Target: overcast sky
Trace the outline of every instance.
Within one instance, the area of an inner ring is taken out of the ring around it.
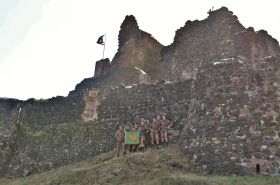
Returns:
[[[150,33],[160,42],[164,45],[169,45],[173,40],[175,31],[184,25],[187,20],[203,19],[207,18],[207,12],[213,5],[215,9],[226,6],[238,16],[241,23],[246,27],[252,26],[256,30],[265,29],[271,35],[279,41],[280,37],[280,0],[172,0],[168,1],[160,0],[92,0],[0,0],[0,97],[5,97],[22,99],[35,98],[48,98],[59,95],[67,96],[68,92],[74,89],[76,84],[84,79],[94,75],[95,61],[102,59],[102,46],[96,44],[97,37],[107,32],[107,42],[105,56],[111,59],[117,51],[119,27],[126,15],[135,14],[140,28]]]

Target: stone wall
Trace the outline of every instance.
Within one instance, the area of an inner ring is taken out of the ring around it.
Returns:
[[[252,28],[245,29],[238,21],[237,17],[225,7],[210,13],[207,19],[200,21],[188,21],[185,26],[179,29],[176,33],[174,41],[170,46],[164,47],[149,34],[139,29],[136,19],[132,16],[127,16],[121,27],[119,38],[119,49],[112,62],[106,59],[97,62],[95,76],[84,80],[66,97],[57,97],[46,100],[37,100],[31,99],[24,101],[9,99],[0,99],[0,176],[21,176],[43,171],[84,159],[113,149],[115,145],[114,134],[118,126],[137,121],[142,117],[151,118],[166,111],[174,121],[174,126],[170,133],[172,142],[179,142],[183,153],[193,162],[193,170],[222,174],[228,173],[234,174],[255,172],[258,164],[261,172],[279,173],[280,153],[279,149],[280,139],[279,121],[280,71],[279,43],[264,31],[255,32]]]
[[[106,59],[102,59],[96,62],[95,67],[95,71],[94,76],[97,77],[99,76],[108,74],[110,71],[111,66],[110,61],[107,57]]]
[[[202,71],[198,73],[194,88],[195,93],[192,106],[189,111],[189,119],[181,135],[180,141],[183,152],[188,156],[199,169],[205,169],[208,173],[229,174],[235,174],[256,173],[256,165],[260,165],[261,172],[272,173],[278,174],[280,169],[280,162],[279,147],[280,143],[279,134],[279,87],[280,55],[276,57],[269,57],[264,59],[256,66],[256,70],[251,68],[251,66],[248,62],[236,59],[207,66],[207,72]]]
[[[278,173],[280,160],[278,148],[280,143],[279,134],[279,84],[275,83],[279,79],[280,59],[280,58],[270,57],[266,58],[257,66],[257,70],[252,69],[250,64],[237,58],[230,61],[220,61],[200,69],[197,73],[196,79],[170,82],[165,81],[154,84],[143,84],[128,86],[123,85],[106,92],[105,96],[98,97],[99,104],[96,108],[97,119],[86,123],[81,121],[60,123],[36,124],[20,123],[20,127],[12,128],[4,141],[12,141],[10,150],[6,149],[2,155],[7,157],[6,153],[10,153],[8,162],[3,164],[4,169],[2,175],[26,175],[50,169],[76,161],[82,160],[90,156],[114,149],[115,143],[114,134],[119,125],[125,125],[129,122],[136,122],[142,117],[151,118],[158,114],[165,112],[170,115],[174,123],[170,136],[173,142],[179,141],[182,150],[193,163],[194,170],[222,174],[238,174],[255,172],[257,164],[260,164],[260,172]],[[84,94],[84,99],[91,96],[91,92],[95,92],[94,88],[88,90],[89,94]],[[87,106],[83,104],[83,110]]]
[[[119,125],[125,125],[130,121],[139,122],[140,117],[145,117],[150,119],[158,114],[165,112],[172,116],[175,125],[171,131],[171,139],[173,143],[178,140],[180,131],[183,127],[187,114],[188,110],[191,81],[170,83],[148,84],[129,86],[122,86],[112,89],[104,97],[97,94],[106,92],[99,89],[99,92],[93,89],[84,94],[84,100],[88,100],[88,98],[97,98],[100,104],[95,111],[96,117],[95,121],[84,122],[70,116],[65,118],[63,114],[69,115],[81,109],[76,103],[75,108],[67,107],[67,111],[74,111],[72,112],[64,112],[58,110],[67,104],[64,102],[58,105],[51,102],[47,105],[42,102],[30,103],[22,107],[22,115],[18,127],[13,127],[9,130],[1,129],[1,155],[1,167],[0,171],[2,176],[18,176],[27,175],[47,170],[76,161],[83,160],[90,156],[112,150],[115,146],[115,142],[114,135]],[[89,108],[84,101],[81,105],[84,114]],[[26,116],[31,110],[34,114]]]
[[[171,83],[167,82],[162,82],[160,83],[147,85],[145,84],[134,86],[121,86],[112,91],[102,102],[98,108],[98,115],[99,119],[104,120],[112,119],[113,120],[122,123],[126,123],[129,121],[133,122],[139,120],[141,116],[143,116],[150,119],[158,114],[161,114],[165,112],[171,115],[176,122],[186,117],[188,108],[189,97],[191,89],[190,90],[191,81],[186,81],[184,82],[175,82]]]
[[[205,65],[212,64],[223,59],[225,60],[240,57],[246,58],[249,62],[254,63],[261,61],[261,59],[267,56],[274,56],[280,52],[280,50],[278,42],[264,31],[263,30],[256,32],[251,28],[246,29],[238,20],[238,18],[230,11],[227,8],[223,7],[210,13],[207,19],[200,21],[197,20],[193,21],[187,21],[185,25],[176,31],[174,42],[170,45],[163,48],[161,52],[162,54],[161,61],[169,66],[167,71],[169,75],[168,79],[183,79],[187,76],[191,76],[200,68]]]
[[[152,80],[161,80],[165,78],[165,64],[160,62],[161,53],[162,45],[148,33],[140,30],[137,22],[134,16],[130,15],[131,16],[127,16],[121,26],[121,29],[119,33],[119,46],[118,50],[113,59],[111,65],[112,70],[114,71],[125,68],[130,67],[138,67],[144,71],[150,76]]]

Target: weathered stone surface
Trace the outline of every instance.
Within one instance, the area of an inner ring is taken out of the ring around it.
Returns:
[[[175,123],[171,133],[172,142],[178,141],[179,137],[179,133],[183,125],[177,124],[182,118],[187,117],[187,113],[189,101],[187,98],[190,94],[190,80],[185,82],[150,84],[145,84],[133,86],[123,86],[113,89],[103,98],[99,97],[94,90],[90,91],[85,97],[90,98],[94,96],[99,98],[100,104],[96,110],[98,118],[92,121],[86,123],[82,121],[80,116],[78,120],[70,122],[64,117],[63,113],[56,109],[56,105],[47,105],[48,109],[41,110],[37,107],[44,107],[44,102],[36,102],[36,104],[22,106],[22,116],[20,119],[20,127],[9,130],[8,133],[13,135],[8,135],[7,138],[1,137],[1,141],[8,141],[13,143],[3,146],[7,154],[13,154],[9,156],[4,154],[2,149],[1,154],[6,158],[11,157],[11,160],[1,160],[3,163],[1,174],[11,176],[26,175],[50,169],[76,161],[82,160],[89,156],[108,151],[114,148],[115,144],[114,134],[119,125],[125,125],[129,122],[138,122],[143,116],[151,119],[160,113],[166,112],[171,115]],[[81,105],[81,110],[88,111],[87,106],[84,101]],[[31,116],[36,120],[48,119],[43,122],[31,121]],[[34,115],[27,114],[30,110],[34,111]],[[49,119],[45,116],[52,114]],[[65,119],[65,122],[56,122],[57,120],[62,121]],[[80,112],[83,117],[85,113]],[[1,129],[2,134],[5,130]],[[10,149],[11,145],[15,148]],[[27,122],[27,117],[30,122]]]
[[[279,142],[278,136],[276,136],[275,130],[278,134],[279,124],[278,114],[279,110],[278,93],[279,87],[275,87],[272,82],[267,85],[261,83],[268,78],[273,82],[277,82],[277,75],[275,75],[280,68],[280,60],[279,56],[264,59],[256,65],[256,70],[253,70],[250,63],[240,63],[239,59],[235,59],[230,63],[224,63],[207,66],[208,73],[198,73],[194,91],[195,106],[190,109],[189,120],[184,129],[186,131],[181,133],[181,138],[180,142],[184,152],[192,159],[194,155],[198,156],[194,161],[201,164],[201,168],[205,168],[213,173],[240,173],[244,171],[256,172],[256,162],[252,162],[252,158],[262,159],[261,172],[272,172],[275,167],[280,167],[272,165],[274,162],[279,163],[279,156],[275,151],[275,144]],[[250,97],[248,91],[252,91],[256,92],[254,98]],[[238,79],[239,83],[231,83],[232,78]],[[260,83],[256,83],[256,76],[261,79]],[[265,70],[263,67],[264,63],[270,68]],[[204,86],[209,89],[205,93]],[[242,171],[239,166],[242,166]],[[194,109],[196,106],[198,110]]]
[[[168,71],[171,79],[181,79],[188,78],[188,76],[195,76],[196,72],[201,66],[221,62],[229,62],[233,58],[241,57],[248,60],[251,63],[260,62],[265,56],[273,56],[279,53],[280,48],[278,42],[269,35],[263,30],[256,32],[249,28],[247,29],[239,23],[238,18],[230,11],[224,7],[216,11],[212,11],[207,19],[200,21],[197,20],[193,21],[187,21],[185,25],[177,31],[173,43],[169,46],[162,48],[162,62],[168,64],[170,67]]]
[[[141,69],[147,73],[153,80],[159,80],[164,79],[165,75],[164,70],[165,72],[165,64],[161,63],[160,61],[162,45],[150,35],[150,34],[139,29],[138,24],[134,16],[130,15],[131,16],[127,16],[121,26],[121,29],[119,33],[119,47],[117,52],[112,61],[112,68],[117,69],[129,67],[137,67]]]
[[[106,59],[103,59],[96,62],[95,67],[95,71],[94,76],[97,77],[99,76],[108,74],[110,71],[110,66],[111,68],[110,61],[107,57]]]
[[[184,155],[191,160],[197,171],[206,171],[210,174],[241,174],[255,172],[257,163],[262,173],[278,173],[280,161],[280,128],[279,124],[280,86],[280,51],[278,42],[264,31],[255,32],[252,28],[245,29],[238,21],[237,17],[225,7],[210,13],[207,19],[200,21],[188,21],[185,26],[179,29],[176,33],[174,41],[170,46],[163,47],[149,34],[139,29],[136,19],[132,16],[127,16],[121,27],[119,38],[119,49],[111,63],[108,59],[98,61],[96,65],[95,76],[84,80],[66,97],[57,97],[47,100],[34,100],[22,101],[10,99],[0,99],[0,176],[22,176],[50,169],[76,161],[83,160],[89,156],[112,150],[115,144],[114,133],[119,125],[124,125],[130,122],[138,122],[141,116],[150,119],[156,115],[165,112],[172,118],[174,125],[170,132],[171,142],[178,142]],[[170,165],[176,166],[175,162],[171,160]]]

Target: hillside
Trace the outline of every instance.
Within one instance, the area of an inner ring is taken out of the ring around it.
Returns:
[[[280,184],[280,177],[262,176],[210,176],[204,173],[199,174],[195,174],[196,170],[195,166],[190,166],[188,160],[181,154],[177,145],[171,145],[167,148],[162,148],[158,150],[153,150],[149,149],[144,153],[132,153],[118,159],[113,152],[105,153],[95,157],[92,157],[84,161],[66,166],[36,175],[32,175],[24,178],[10,179],[6,179],[0,178],[0,185],[27,185],[31,184],[44,185],[75,185],[106,184],[141,185],[195,185],[250,185],[273,185]]]
[[[188,162],[189,166],[197,172],[215,175],[238,175],[263,174],[278,175],[280,171],[280,51],[279,42],[263,30],[255,31],[252,27],[246,28],[239,22],[238,17],[225,7],[209,12],[208,18],[201,20],[188,20],[185,25],[177,30],[172,44],[168,46],[163,46],[147,32],[141,30],[134,15],[126,16],[120,27],[119,38],[119,48],[112,61],[105,59],[97,62],[94,76],[84,80],[66,97],[55,97],[45,100],[30,99],[26,101],[11,99],[0,99],[0,177],[15,177],[30,176],[58,168],[65,165],[76,163],[113,150],[116,144],[114,133],[119,126],[125,126],[129,123],[136,123],[143,117],[150,120],[159,114],[167,113],[174,123],[170,131],[170,141],[178,146],[177,150]]]

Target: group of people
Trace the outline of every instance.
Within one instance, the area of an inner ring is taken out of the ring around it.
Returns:
[[[134,123],[136,124],[128,123],[126,127],[120,126],[115,135],[117,142],[117,156],[121,153],[125,156],[127,149],[131,152],[144,152],[144,150],[147,145],[153,147],[159,148],[159,145],[162,144],[167,145],[168,143],[168,132],[169,128],[173,125],[170,118],[166,114],[161,115],[157,115],[157,117],[152,119],[152,121],[149,120],[144,118],[141,118],[140,123]],[[129,132],[131,131],[138,131],[140,134],[140,139],[138,144],[125,144],[125,132]]]

